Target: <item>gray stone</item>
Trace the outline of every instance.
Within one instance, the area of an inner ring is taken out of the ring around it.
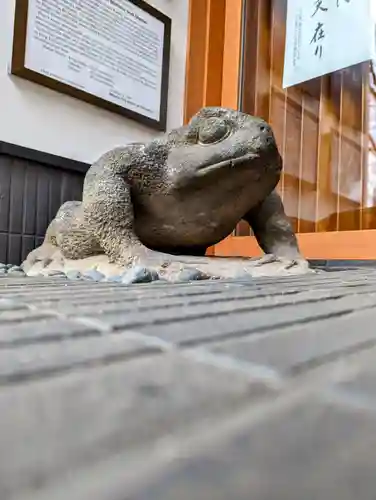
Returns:
[[[88,271],[83,274],[83,279],[88,280],[99,282],[104,280],[103,279],[105,278],[105,275],[95,269],[93,269]]]
[[[0,263],[0,269],[7,269],[7,265],[3,263]]]
[[[67,278],[70,280],[75,281],[80,280],[82,279],[82,275],[79,271],[73,270],[72,270],[65,273]]]
[[[148,269],[144,267],[140,266],[135,266],[125,273],[122,278],[122,284],[149,283],[155,281],[159,279],[158,273],[156,271]]]
[[[209,275],[197,269],[187,268],[186,268],[179,274],[176,281],[181,282],[197,281],[210,279]]]

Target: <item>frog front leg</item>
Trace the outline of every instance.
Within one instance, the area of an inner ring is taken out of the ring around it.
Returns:
[[[273,191],[263,202],[249,211],[243,218],[250,224],[258,243],[265,255],[255,262],[255,266],[266,268],[269,265],[272,274],[286,271],[292,274],[302,274],[313,272],[310,268],[308,261],[302,255],[300,251],[297,239],[290,221],[285,213],[282,201],[277,192]]]
[[[175,278],[189,266],[189,260],[183,256],[154,251],[143,244],[136,233],[134,221],[134,211],[131,193],[131,187],[123,176],[112,172],[103,172],[89,185],[85,186],[81,214],[83,225],[90,235],[98,244],[111,263],[119,265],[127,269],[141,268],[149,272],[156,273],[161,277],[166,276],[170,281]],[[72,232],[66,233],[59,241],[63,254],[69,256],[71,252],[71,247],[77,240]]]

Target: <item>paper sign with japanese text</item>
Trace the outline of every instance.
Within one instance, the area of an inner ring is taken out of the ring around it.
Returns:
[[[376,0],[288,0],[284,73],[283,78],[283,89],[338,70],[372,59],[374,54],[374,31],[375,25],[371,13],[371,3]]]

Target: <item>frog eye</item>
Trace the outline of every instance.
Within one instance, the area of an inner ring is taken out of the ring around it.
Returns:
[[[198,143],[204,145],[212,145],[222,141],[230,135],[231,131],[229,124],[223,120],[216,118],[208,119],[200,126],[198,136]]]

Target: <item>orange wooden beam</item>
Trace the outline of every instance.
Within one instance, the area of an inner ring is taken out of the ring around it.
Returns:
[[[224,41],[223,64],[222,89],[221,106],[228,107],[234,109],[238,109],[239,105],[240,76],[241,70],[242,40],[243,6],[243,0],[226,0],[225,18]]]
[[[186,123],[203,106],[215,106],[221,104],[222,92],[223,59],[225,28],[226,0],[190,0],[190,5],[188,35],[188,45],[186,67],[186,78],[185,99],[184,118]]]
[[[358,260],[371,260],[376,259],[376,230],[364,230],[360,231],[350,231],[311,233],[302,233],[297,235],[300,248],[302,253],[307,259]],[[247,256],[251,257],[263,255],[254,237],[246,236],[244,237],[228,237],[214,247],[214,255],[219,256]]]

